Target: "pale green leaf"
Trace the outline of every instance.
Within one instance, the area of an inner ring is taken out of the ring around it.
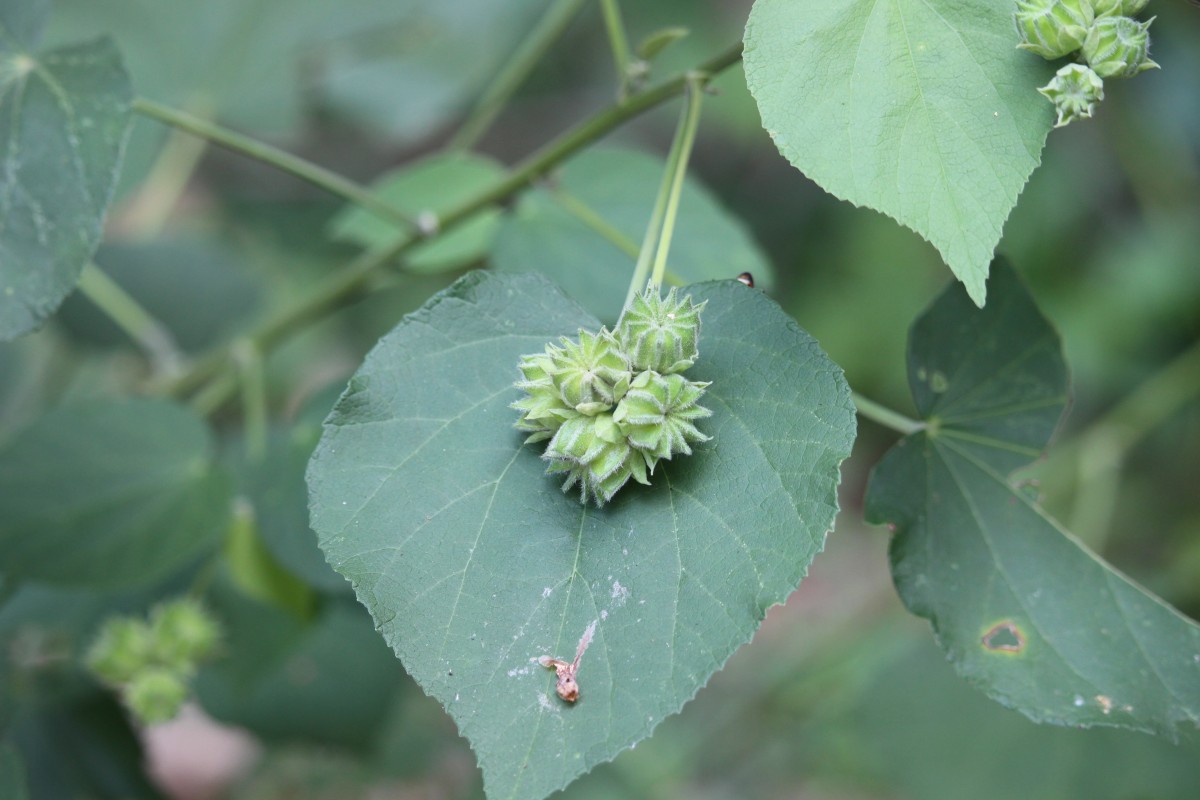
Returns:
[[[1036,165],[1054,118],[1050,105],[1036,91],[1054,71],[1043,59],[1017,49],[1011,3],[982,0],[930,3],[919,0],[833,0],[818,4],[779,0],[756,0],[745,33],[745,71],[766,128],[785,158],[824,189],[842,199],[886,213],[933,244],[978,305],[984,302],[987,270],[1004,224],[1020,192]]]
[[[30,38],[39,26],[35,8],[7,2],[0,9],[0,340],[8,340],[37,328],[70,293],[100,240],[103,221],[113,192],[129,122],[130,84],[119,54],[110,39],[100,39],[37,53]]]
[[[603,321],[612,322],[619,315],[663,174],[664,162],[659,158],[629,149],[607,148],[587,151],[567,164],[551,186],[526,192],[514,212],[505,218],[491,259],[495,267],[506,272],[539,271],[551,276],[566,292]],[[694,177],[684,183],[666,277],[668,285],[680,285],[712,279],[729,279],[749,270],[760,288],[769,288],[773,282],[771,266],[743,224],[722,208],[714,196]]]
[[[181,567],[215,544],[229,517],[228,483],[213,467],[213,445],[205,423],[186,409],[164,401],[141,399],[125,401],[98,400],[53,410],[7,441],[0,451],[0,565],[8,577],[70,585],[110,588],[150,583]]]
[[[895,527],[891,550],[892,573],[900,595],[912,612],[930,619],[939,640],[960,673],[1001,703],[1019,710],[1035,721],[1077,726],[1108,725],[1175,736],[1183,727],[1200,723],[1200,627],[1102,561],[1043,513],[1029,493],[1014,487],[1007,475],[1039,456],[1066,405],[1067,376],[1057,335],[1009,268],[1000,264],[993,268],[988,306],[979,311],[958,286],[951,286],[917,322],[910,337],[909,381],[928,428],[901,441],[874,470],[867,498],[868,519]]]
[[[510,404],[521,395],[512,385],[519,356],[597,322],[539,275],[472,273],[408,317],[376,346],[331,414],[308,472],[313,525],[331,564],[347,577],[412,676],[445,706],[475,750],[491,798],[540,798],[646,737],[665,716],[675,713],[756,629],[770,606],[783,600],[800,582],[834,518],[839,464],[848,454],[856,426],[844,378],[811,338],[762,293],[730,280],[691,287],[694,300],[706,301],[698,361],[688,376],[713,383],[703,400],[714,413],[700,425],[713,438],[690,456],[659,464],[650,487],[626,487],[603,509],[581,506],[577,494],[564,495],[534,446],[523,446]],[[554,694],[555,675],[535,662],[540,655],[573,659],[584,632],[595,624],[594,637],[579,666],[579,702],[568,706]]]
[[[380,197],[415,218],[427,212],[440,214],[469,199],[505,175],[504,167],[492,159],[472,154],[436,155],[392,172],[379,179],[372,188]],[[405,255],[404,262],[406,270],[418,273],[436,273],[462,268],[485,256],[499,225],[499,211],[488,209],[435,240],[418,246]],[[351,206],[334,219],[332,231],[335,237],[353,242],[373,251],[389,249],[407,233],[394,222],[381,219],[365,209]]]

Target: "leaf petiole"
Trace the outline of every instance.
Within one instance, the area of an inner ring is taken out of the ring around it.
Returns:
[[[905,416],[863,396],[857,392],[852,392],[852,399],[859,415],[876,423],[905,435],[909,435],[920,431],[926,428],[926,423]]]
[[[180,371],[184,358],[169,329],[146,310],[118,284],[93,262],[89,262],[84,268],[77,286],[80,292],[136,343],[143,349],[157,372],[172,374]]]

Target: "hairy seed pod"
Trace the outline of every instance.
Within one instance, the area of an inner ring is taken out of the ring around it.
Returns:
[[[693,305],[690,295],[678,299],[676,289],[672,288],[664,299],[655,288],[650,286],[646,291],[636,296],[623,313],[615,332],[618,342],[627,356],[634,371],[653,370],[661,374],[680,372],[693,364],[698,356],[698,344],[700,316],[704,303]]]
[[[1131,17],[1135,16],[1145,8],[1150,0],[1122,0],[1120,14]]]
[[[566,421],[556,432],[547,447],[543,458],[550,462],[547,473],[566,473],[567,477],[562,487],[564,492],[576,485],[580,487],[580,498],[585,504],[590,497],[601,507],[631,478],[648,484],[646,462],[643,456],[632,448],[610,414],[602,413],[592,416],[580,416]]]
[[[183,598],[158,607],[152,615],[150,625],[155,657],[158,662],[185,672],[193,670],[199,662],[211,655],[220,637],[220,629],[215,619],[195,599]]]
[[[153,643],[149,627],[141,620],[129,617],[110,618],[102,627],[97,639],[91,647],[86,657],[87,666],[97,677],[110,684],[121,684],[130,680],[152,660]]]
[[[190,692],[183,678],[174,671],[165,667],[150,667],[143,670],[123,687],[122,695],[131,712],[144,724],[151,724],[165,722],[175,717]]]
[[[1068,55],[1081,47],[1094,18],[1091,0],[1018,0],[1014,19],[1021,42],[1018,47],[1031,51],[1047,59],[1055,59]]]
[[[613,419],[627,437],[631,446],[643,451],[651,458],[651,467],[660,459],[669,459],[676,453],[691,454],[690,442],[701,442],[710,439],[695,427],[694,421],[712,415],[709,410],[698,403],[709,384],[691,381],[678,374],[661,375],[646,370],[637,376],[613,414]]]
[[[551,355],[551,365],[546,371],[559,392],[564,403],[582,414],[593,415],[606,411],[623,395],[630,379],[628,363],[612,335],[602,327],[597,335],[580,329],[578,341],[562,338],[562,346]]]
[[[1069,64],[1059,70],[1049,84],[1037,90],[1054,103],[1057,113],[1056,127],[1063,127],[1075,119],[1091,117],[1097,103],[1104,99],[1103,80],[1089,67],[1079,64]]]
[[[1151,60],[1148,55],[1150,42],[1148,29],[1154,18],[1141,23],[1124,15],[1098,19],[1089,31],[1083,44],[1082,53],[1091,68],[1102,78],[1117,77],[1121,78],[1130,77],[1148,69],[1158,68],[1158,64]]]
[[[513,403],[509,406],[523,413],[515,425],[517,429],[529,432],[526,443],[539,441],[550,438],[564,420],[579,414],[564,402],[558,388],[554,383],[548,371],[553,368],[553,352],[561,352],[553,345],[547,345],[545,353],[523,356],[518,367],[524,377],[513,385],[526,393],[522,399]]]
[[[1121,15],[1126,13],[1123,8],[1124,4],[1124,0],[1089,0],[1091,6],[1093,11],[1094,17],[1098,18],[1106,16]]]

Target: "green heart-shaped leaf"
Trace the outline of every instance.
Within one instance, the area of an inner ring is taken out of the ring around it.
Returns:
[[[331,414],[308,472],[313,527],[332,566],[350,579],[384,636],[419,683],[445,706],[476,750],[490,797],[541,798],[647,736],[664,717],[677,711],[758,627],[766,611],[796,588],[834,519],[839,464],[848,454],[856,428],[844,377],[807,334],[761,293],[731,281],[692,286],[694,300],[706,301],[697,362],[687,376],[712,383],[703,400],[714,414],[700,425],[713,438],[688,457],[660,463],[650,487],[626,487],[603,509],[581,506],[576,495],[564,495],[533,447],[514,428],[519,356],[597,322],[539,275],[472,273],[438,295],[378,343]],[[555,674],[536,663],[539,656],[573,659],[584,631],[594,624],[594,638],[579,664],[580,701],[570,706],[555,696]]]
[[[33,6],[0,10],[0,220],[0,340],[8,340],[33,330],[52,314],[74,287],[100,240],[102,223],[113,191],[128,127],[132,90],[118,51],[108,38],[36,54],[26,48],[41,23]]]
[[[1079,726],[1106,725],[1175,735],[1183,723],[1200,724],[1200,627],[1104,563],[1043,513],[1032,499],[1009,482],[1007,475],[1040,455],[1066,406],[1068,380],[1058,337],[1009,267],[999,264],[992,269],[989,304],[982,310],[975,307],[959,286],[951,286],[915,324],[910,338],[909,381],[927,428],[902,440],[875,468],[867,498],[868,519],[897,528],[891,547],[892,574],[900,595],[912,612],[929,619],[959,673],[981,686],[988,695],[1040,722]]]
[[[745,68],[748,85],[756,98],[764,126],[788,161],[832,195],[885,213],[933,243],[977,304],[983,304],[988,267],[1005,221],[1036,165],[1054,119],[1051,105],[1036,91],[1054,72],[1043,59],[1016,49],[1018,41],[1012,22],[1013,4],[984,0],[932,4],[921,0],[830,0],[820,3],[756,0],[745,32]]]

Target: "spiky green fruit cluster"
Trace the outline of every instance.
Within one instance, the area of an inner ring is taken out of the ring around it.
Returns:
[[[1061,127],[1076,119],[1090,117],[1099,101],[1104,98],[1103,80],[1109,78],[1126,78],[1159,66],[1149,56],[1149,27],[1154,18],[1140,23],[1132,17],[1145,7],[1147,0],[1018,0],[1014,20],[1021,41],[1016,45],[1050,60],[1074,54],[1085,64],[1074,64],[1060,69],[1053,80],[1039,91],[1054,103],[1058,115],[1055,127]]]
[[[631,479],[646,485],[659,460],[692,453],[691,444],[708,440],[694,423],[712,413],[698,403],[709,383],[690,381],[681,374],[697,360],[701,309],[689,296],[679,297],[674,288],[664,297],[651,287],[631,301],[613,332],[603,328],[597,333],[580,330],[577,339],[562,338],[559,345],[547,344],[543,353],[523,356],[518,368],[523,376],[514,384],[526,394],[511,406],[522,414],[515,427],[530,433],[525,442],[549,440],[542,458],[549,462],[547,473],[565,475],[564,492],[578,485],[581,503],[593,499],[598,506],[607,502]]]
[[[118,689],[130,710],[137,719],[147,724],[169,720],[176,714],[188,695],[188,684],[201,662],[211,656],[220,638],[219,625],[198,602],[185,598],[155,607],[148,619],[129,616],[115,617],[107,620],[86,656],[87,667],[100,679]]]

